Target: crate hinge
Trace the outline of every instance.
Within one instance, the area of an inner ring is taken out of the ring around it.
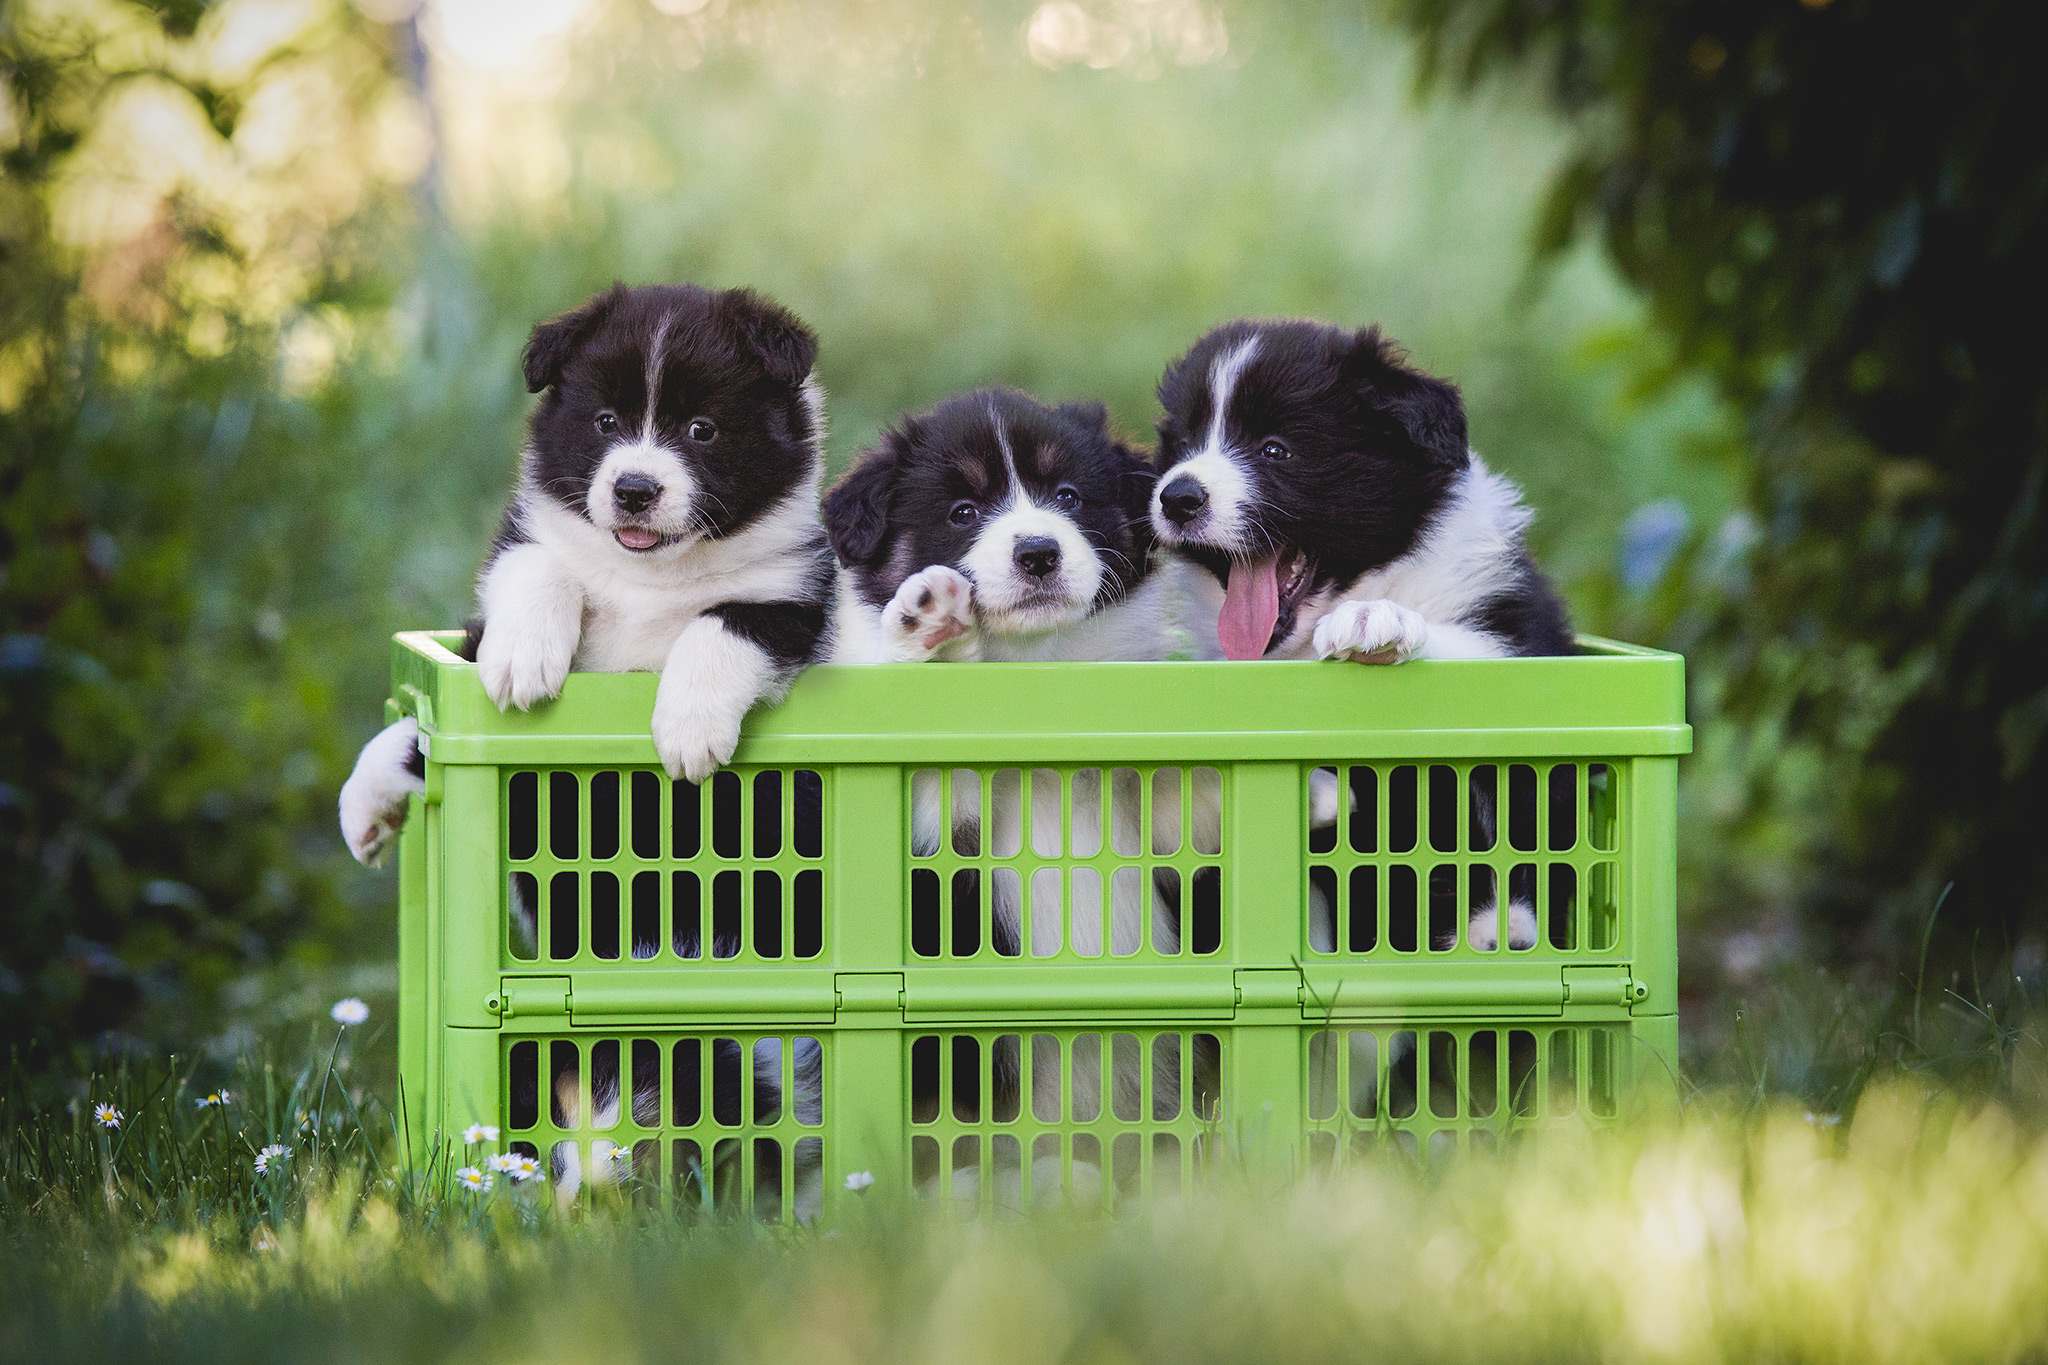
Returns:
[[[1631,1011],[1647,1002],[1650,994],[1648,984],[1633,977],[1627,965],[1564,967],[1561,973],[1564,992],[1564,1013],[1568,1018],[1620,1011]]]
[[[837,973],[834,978],[837,1008],[836,1021],[843,1027],[893,1028],[900,1025],[903,1018],[905,990],[903,973]]]
[[[555,976],[510,976],[502,978],[500,991],[486,998],[485,1010],[499,1019],[519,1018],[524,1019],[565,1018],[570,1014],[571,979],[567,975]]]

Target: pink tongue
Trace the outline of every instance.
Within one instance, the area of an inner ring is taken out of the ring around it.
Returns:
[[[660,539],[659,534],[644,528],[624,528],[616,532],[616,538],[622,544],[631,549],[642,550],[653,547]]]
[[[1251,564],[1232,563],[1218,623],[1219,640],[1227,657],[1233,660],[1251,660],[1263,657],[1279,613],[1279,595],[1277,581],[1277,555]]]

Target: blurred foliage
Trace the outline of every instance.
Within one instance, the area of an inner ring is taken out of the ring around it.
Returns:
[[[2048,635],[2048,347],[2037,324],[2048,287],[2048,159],[2029,8],[1990,0],[1930,8],[1847,0],[1613,5],[1576,0],[1401,0],[1396,9],[1422,35],[1427,69],[1472,80],[1501,68],[1540,74],[1581,135],[1551,188],[1540,244],[1554,251],[1591,236],[1647,298],[1674,367],[1707,372],[1747,425],[1747,546],[1695,539],[1688,572],[1674,587],[1669,638],[1703,646],[1710,710],[1723,707],[1742,725],[1708,741],[1739,790],[1721,848],[1757,847],[1790,887],[1766,888],[1724,853],[1721,898],[1769,901],[1788,888],[1833,948],[1907,966],[1945,885],[1954,884],[1935,929],[1936,982],[2019,946],[2021,968],[2038,974],[2048,901],[2048,691],[2041,662]]]
[[[332,799],[357,746],[381,723],[391,631],[457,621],[509,484],[527,404],[515,359],[531,324],[616,278],[750,284],[784,300],[820,331],[835,468],[898,414],[975,383],[1018,382],[1053,398],[1100,395],[1131,434],[1148,432],[1162,366],[1217,320],[1296,312],[1388,326],[1428,366],[1463,382],[1479,449],[1530,489],[1540,550],[1590,630],[1634,630],[1670,586],[1673,546],[1645,507],[1718,526],[1736,504],[1725,413],[1705,383],[1638,384],[1655,342],[1635,301],[1591,249],[1532,280],[1526,242],[1569,137],[1515,80],[1416,103],[1409,45],[1353,4],[883,0],[498,4],[488,0],[233,0],[181,7],[52,3],[5,9],[5,339],[0,341],[0,611],[0,832],[10,933],[0,945],[0,1035],[64,1049],[95,1039],[237,1051],[343,990],[386,999],[392,938],[392,879],[353,868],[332,829]]]
[[[209,1030],[221,985],[283,952],[319,923],[345,933],[331,840],[319,839],[350,736],[336,726],[337,682],[362,651],[360,529],[339,517],[360,472],[335,459],[344,407],[317,395],[352,313],[390,294],[380,256],[412,166],[389,145],[393,67],[385,38],[350,8],[16,3],[0,11],[5,186],[0,192],[0,850],[6,933],[0,937],[0,1037],[53,1063],[74,1043],[118,1030],[189,1036]]]

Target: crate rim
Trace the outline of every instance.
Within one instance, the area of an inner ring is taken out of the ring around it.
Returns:
[[[1069,767],[1114,761],[1126,763],[1672,756],[1691,752],[1682,655],[1583,635],[1577,656],[1475,660],[1419,660],[1396,668],[1344,667],[1313,661],[818,665],[804,672],[781,704],[756,708],[746,721],[734,765],[876,763],[901,766],[1003,762]],[[653,766],[657,760],[647,728],[657,683],[654,673],[573,673],[558,697],[527,712],[500,712],[484,693],[476,667],[452,652],[460,631],[407,631],[393,636],[390,718],[416,716],[431,760],[442,764]]]

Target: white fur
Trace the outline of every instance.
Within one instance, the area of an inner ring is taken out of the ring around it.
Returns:
[[[521,523],[533,546],[544,550],[562,575],[580,588],[583,598],[582,630],[573,665],[583,671],[656,671],[663,667],[676,637],[709,607],[728,600],[773,600],[799,597],[808,589],[813,566],[811,547],[817,537],[817,482],[814,474],[740,534],[720,539],[698,539],[637,554],[619,547],[608,534],[545,496],[533,492],[521,500]],[[495,627],[491,601],[484,602],[485,643]]]
[[[958,572],[946,565],[932,565],[906,579],[879,618],[890,660],[918,663],[929,659],[943,646],[973,633],[977,628],[973,600],[973,585]]]
[[[476,655],[480,677],[487,694],[501,710],[515,707],[524,710],[559,693],[574,660],[581,631],[584,601],[581,585],[539,544],[514,545],[493,559],[479,585],[480,610],[487,626]]]
[[[351,853],[367,867],[381,866],[388,843],[403,825],[410,795],[424,792],[424,781],[409,770],[409,762],[418,745],[418,727],[415,718],[405,717],[380,732],[362,750],[350,777],[341,788],[338,805],[341,828]]]
[[[1404,663],[1418,656],[1430,638],[1430,629],[1424,618],[1417,612],[1385,598],[1344,602],[1322,617],[1313,630],[1313,648],[1318,658],[1337,658],[1372,663]]]
[[[653,709],[652,732],[658,756],[671,777],[701,784],[729,761],[737,745],[742,720],[758,701],[767,699],[777,680],[774,662],[759,646],[730,632],[718,618],[706,616],[693,621],[674,641],[661,676]]]

